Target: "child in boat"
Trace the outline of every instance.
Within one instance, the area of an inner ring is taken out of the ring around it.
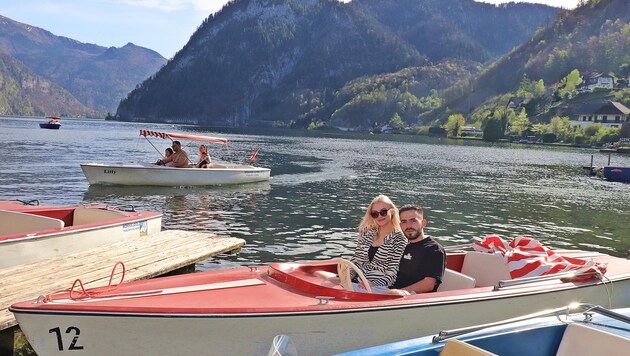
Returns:
[[[173,153],[173,152],[172,148],[169,147],[165,149],[165,153],[164,157],[165,159],[170,157]],[[168,162],[165,164],[161,161],[163,160],[158,160],[155,164],[159,165],[163,165],[169,167],[173,166],[172,165],[172,162]]]

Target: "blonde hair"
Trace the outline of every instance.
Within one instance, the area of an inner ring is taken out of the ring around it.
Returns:
[[[397,208],[390,198],[385,195],[381,194],[374,198],[369,205],[363,218],[362,219],[358,228],[359,232],[362,233],[370,229],[377,228],[378,226],[375,219],[371,215],[372,208],[375,203],[380,202],[387,204],[393,211],[391,220],[392,224],[395,229],[401,229],[399,213]]]

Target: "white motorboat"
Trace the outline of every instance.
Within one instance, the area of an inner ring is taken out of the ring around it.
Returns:
[[[258,152],[256,149],[249,159],[248,164],[213,164],[208,168],[197,168],[192,164],[187,168],[167,167],[149,163],[133,164],[120,164],[86,163],[81,165],[84,174],[91,185],[104,184],[116,185],[155,186],[200,186],[223,185],[251,183],[270,180],[270,169],[252,166]],[[140,130],[140,135],[146,137],[155,137],[171,139],[187,139],[195,141],[227,144],[227,139],[195,135],[167,133],[145,130]]]

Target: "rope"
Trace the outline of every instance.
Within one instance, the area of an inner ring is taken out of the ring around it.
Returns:
[[[73,283],[70,289],[66,289],[53,292],[45,296],[45,297],[40,300],[45,303],[52,302],[56,296],[62,293],[69,292],[69,298],[73,300],[83,299],[87,299],[103,297],[105,293],[107,293],[117,289],[124,280],[126,269],[124,263],[119,260],[113,267],[107,287],[103,288],[96,288],[89,290],[86,289],[81,279],[76,279]],[[122,266],[122,272],[120,281],[116,285],[112,285],[113,278],[118,265]],[[75,289],[78,285],[80,288],[80,292],[76,292]],[[77,295],[74,293],[80,293]]]

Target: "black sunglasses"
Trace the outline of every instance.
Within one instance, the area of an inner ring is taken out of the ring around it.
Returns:
[[[373,211],[370,213],[371,217],[375,219],[378,218],[379,214],[381,215],[379,216],[386,216],[388,213],[389,209],[388,208],[384,208],[379,211]]]

